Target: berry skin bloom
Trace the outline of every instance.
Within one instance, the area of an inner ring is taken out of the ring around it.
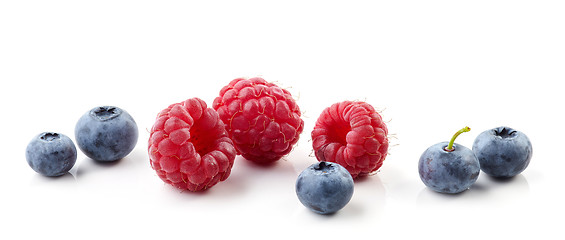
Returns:
[[[217,112],[207,106],[203,99],[193,98],[179,103],[173,104],[159,113],[150,133],[148,148],[151,166],[162,180],[180,189],[186,189],[192,191],[199,191],[207,189],[228,178],[233,165],[236,153],[234,146],[218,116]]]
[[[251,79],[240,78],[234,79],[226,86],[221,89],[220,94],[213,102],[213,107],[218,113],[235,145],[237,151],[246,159],[258,163],[270,163],[278,160],[291,151],[293,146],[298,140],[304,126],[299,107],[288,91],[268,82],[261,78],[256,77]]]
[[[65,174],[73,167],[76,162],[77,156],[77,151],[74,143],[69,137],[63,134],[51,132],[44,132],[33,138],[27,146],[25,155],[28,163],[31,168],[42,175],[50,177],[60,176]]]
[[[389,142],[387,137],[388,131],[386,126],[381,117],[369,103],[357,101],[343,101],[345,102],[336,103],[324,110],[319,117],[311,134],[313,142],[313,148],[316,156],[319,161],[335,162],[346,168],[354,178],[374,172],[381,167],[387,154]]]

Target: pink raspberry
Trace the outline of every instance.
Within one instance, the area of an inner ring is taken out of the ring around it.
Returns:
[[[387,154],[388,148],[387,128],[381,117],[370,104],[358,101],[346,101],[334,104],[330,107],[325,109],[319,117],[311,134],[313,142],[313,148],[316,156],[319,161],[324,161],[335,162],[346,168],[354,178],[368,174],[377,170],[381,167],[384,160]]]
[[[221,89],[220,94],[213,102],[213,108],[216,109],[239,153],[248,160],[258,163],[267,163],[277,161],[292,150],[293,146],[298,140],[304,124],[299,107],[288,91],[268,82],[261,78],[257,77],[249,79],[241,78],[232,80],[229,84]]]
[[[207,106],[203,99],[193,98],[179,103],[173,104],[159,113],[150,133],[148,148],[151,166],[163,181],[181,189],[187,189],[191,191],[200,191],[212,187],[220,181],[227,179],[230,174],[234,161],[236,153],[234,146],[225,129],[224,125],[219,119],[217,112]]]

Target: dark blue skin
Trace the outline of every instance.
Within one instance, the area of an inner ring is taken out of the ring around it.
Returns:
[[[442,142],[429,147],[420,157],[418,166],[419,170],[419,174],[421,179],[427,187],[437,192],[454,194],[462,192],[469,188],[478,178],[480,171],[479,162],[471,150],[461,145],[453,144],[455,150],[450,152],[445,150],[449,142]]]
[[[508,178],[519,174],[526,169],[530,162],[532,155],[532,146],[530,141],[525,134],[508,127],[499,127],[485,131],[478,135],[473,144],[473,150],[481,165],[481,169],[490,176],[500,178]]]
[[[26,160],[30,167],[35,171],[45,176],[54,177],[63,175],[69,171],[73,167],[76,162],[77,156],[77,151],[74,144],[70,138],[62,134],[50,132],[44,132],[33,138],[27,146],[26,151]]]
[[[136,123],[132,117],[124,110],[117,107],[107,106],[102,106],[94,108],[83,115],[76,124],[75,131],[75,138],[79,147],[88,157],[98,161],[106,162],[119,160],[128,155],[134,148],[138,139],[138,128]]]
[[[318,162],[310,166],[300,174],[296,182],[296,193],[301,203],[309,209],[320,214],[329,214],[334,213],[346,206],[352,197],[354,189],[354,182],[349,172],[339,164],[331,162]]]

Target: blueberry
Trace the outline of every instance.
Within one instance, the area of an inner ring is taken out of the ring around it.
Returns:
[[[133,150],[138,140],[138,130],[137,125],[133,118],[124,110],[117,107],[109,106],[103,106],[94,108],[83,115],[76,124],[75,131],[75,136],[78,146],[88,157],[98,161],[115,161],[123,158]]]
[[[26,160],[30,167],[35,171],[45,176],[61,176],[68,172],[75,164],[77,157],[77,150],[72,140],[65,135],[52,132],[45,132],[38,135],[31,140],[27,146],[26,151]]]
[[[481,170],[490,176],[494,177],[503,178],[513,177],[526,169],[530,162],[532,155],[532,145],[526,134],[508,127],[499,127],[485,131],[478,135],[473,144],[473,150],[480,163]]]
[[[480,167],[479,162],[472,151],[467,147],[454,143],[455,138],[461,133],[471,130],[468,127],[461,130],[452,138],[451,142],[443,142],[433,145],[424,151],[419,160],[418,167],[420,178],[427,187],[437,192],[444,193],[456,193],[463,192],[477,181],[480,171]]]
[[[318,162],[310,166],[299,174],[295,187],[297,195],[301,203],[309,209],[320,214],[329,214],[334,213],[346,206],[353,194],[354,188],[354,183],[351,175],[346,169],[337,163],[323,162]]]
[[[471,150],[461,145],[454,144],[455,150],[450,152],[443,149],[448,146],[448,142],[442,142],[429,147],[421,156],[419,160],[419,171],[420,177],[426,186],[437,192],[444,193],[457,193],[462,192],[469,188],[478,178],[480,170],[480,164]]]

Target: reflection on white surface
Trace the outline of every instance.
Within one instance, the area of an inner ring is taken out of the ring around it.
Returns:
[[[377,219],[381,216],[386,205],[387,197],[387,192],[378,174],[362,177],[355,180],[355,192],[353,197],[349,204],[343,210],[343,215],[349,216],[353,219],[360,217],[373,217]]]
[[[125,174],[125,177],[129,173],[143,167],[150,167],[148,157],[146,152],[144,152],[138,148],[137,148],[128,155],[122,159],[115,161],[108,162],[98,161],[85,157],[82,158],[73,169],[77,169],[75,173],[77,180],[87,179],[91,177],[91,175],[102,174],[109,174],[115,172],[119,172],[119,174]]]
[[[54,177],[50,177],[44,176],[38,173],[34,174],[35,175],[31,178],[30,185],[38,187],[40,187],[43,185],[55,184],[56,185],[63,185],[76,184],[76,178],[73,174],[72,172],[68,172],[63,175]],[[30,171],[34,171],[32,170],[30,169]]]
[[[443,203],[448,204],[456,202],[460,202],[478,204],[515,204],[520,202],[529,196],[530,188],[527,179],[521,174],[518,175],[512,178],[502,179],[491,177],[481,172],[481,175],[475,184],[465,191],[457,194],[446,194],[438,193],[425,187],[418,193],[417,204],[430,204],[435,205],[439,203]]]

